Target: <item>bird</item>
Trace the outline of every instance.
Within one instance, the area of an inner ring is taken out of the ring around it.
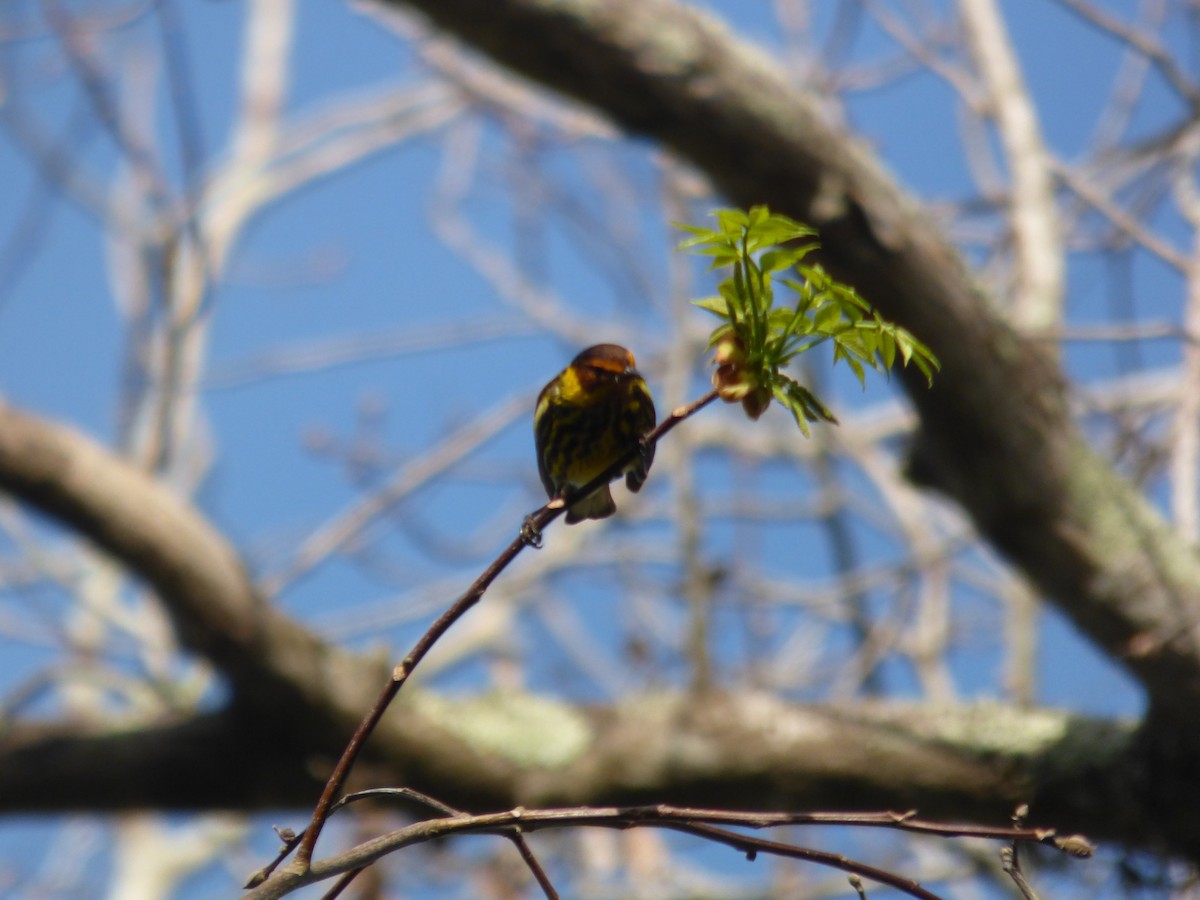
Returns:
[[[623,346],[607,343],[584,348],[539,394],[534,415],[535,440],[540,478],[551,500],[565,497],[570,491],[583,487],[624,456],[633,456],[623,471],[628,489],[636,493],[644,485],[655,449],[643,440],[656,426],[656,413],[649,388],[637,370],[634,355]],[[608,484],[604,484],[583,498],[574,499],[566,513],[566,524],[609,517],[617,510]]]

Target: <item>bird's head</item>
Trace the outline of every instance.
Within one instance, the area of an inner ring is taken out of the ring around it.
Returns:
[[[619,345],[613,344],[599,344],[587,348],[579,353],[573,360],[571,364],[584,387],[639,377],[636,368],[636,361],[631,351]]]

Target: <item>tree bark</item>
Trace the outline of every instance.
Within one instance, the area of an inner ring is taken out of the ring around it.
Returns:
[[[862,811],[919,809],[922,817],[1004,825],[1021,802],[1031,804],[1031,824],[1142,846],[1144,836],[1126,824],[1141,821],[1141,805],[1130,806],[1136,732],[1133,725],[998,705],[937,707],[886,703],[849,704],[837,709],[800,705],[757,694],[657,694],[611,707],[580,710],[564,702],[517,692],[453,701],[416,691],[389,714],[406,725],[372,744],[372,761],[357,774],[363,786],[406,784],[468,812],[575,805],[664,803],[741,809]],[[228,711],[177,721],[96,733],[70,725],[22,727],[0,740],[0,813],[96,810],[308,807],[329,759],[293,734],[261,727],[254,720]],[[1200,810],[1193,806],[1173,813],[1172,824],[1195,832]]]

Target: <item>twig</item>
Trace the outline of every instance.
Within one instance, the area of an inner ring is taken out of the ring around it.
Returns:
[[[132,133],[123,120],[122,111],[113,92],[113,81],[106,76],[87,37],[77,25],[61,0],[43,0],[42,10],[98,120],[105,129],[140,185],[153,212],[158,215],[171,208],[171,193],[152,147],[139,135]]]
[[[456,621],[478,602],[494,580],[526,546],[539,542],[542,530],[565,511],[575,497],[585,496],[614,479],[635,457],[639,449],[622,456],[596,478],[570,496],[552,500],[527,517],[518,535],[483,572],[479,577],[428,629],[395,669],[373,705],[355,731],[328,780],[301,840],[291,868],[298,873],[307,872],[316,841],[338,794],[367,739],[375,729],[387,708],[413,671],[436,642]],[[715,389],[694,402],[675,409],[644,441],[652,446],[678,424],[715,400],[717,396]],[[273,870],[272,866],[257,875],[265,878]]]
[[[858,862],[843,855],[745,835],[726,829],[704,824],[666,823],[662,827],[698,836],[733,847],[745,853],[748,860],[753,861],[758,852],[762,852],[784,857],[804,860],[840,869],[854,875],[863,876],[896,889],[920,900],[940,900],[939,896],[922,887],[919,883],[889,871]]]
[[[1000,856],[1003,870],[1015,883],[1025,900],[1039,900],[1038,896],[1023,874],[1018,853],[1018,842],[1014,839],[1010,844],[1001,849]],[[1013,828],[1021,828],[1028,813],[1028,806],[1022,803],[1017,809],[1012,817]]]
[[[1001,849],[1000,856],[1003,870],[1015,883],[1025,900],[1039,900],[1037,893],[1028,882],[1020,868],[1015,842],[1014,844]]]
[[[345,796],[335,804],[331,812],[362,799],[399,796],[429,807],[447,816],[469,818],[469,814],[412,788],[402,787],[400,788],[371,789],[358,792]],[[506,835],[514,845],[549,900],[559,900],[559,896],[544,869],[533,854],[518,823]],[[346,884],[361,871],[364,867],[347,873]],[[338,895],[331,892],[328,896],[331,900]],[[345,886],[339,880],[338,892]],[[520,810],[514,810],[514,814],[519,815]]]
[[[434,477],[448,469],[506,428],[529,406],[526,396],[513,396],[483,416],[451,434],[422,454],[398,468],[378,490],[356,500],[304,540],[286,567],[262,580],[260,589],[265,596],[274,596],[313,570],[322,562],[351,542],[372,523]]]
[[[546,872],[534,856],[518,825],[507,836],[516,847],[522,858],[542,889],[548,900],[559,900],[559,894],[550,882]]]
[[[465,814],[417,790],[406,787],[398,788],[378,788],[365,790],[349,794],[338,800],[329,810],[329,817],[346,806],[364,799],[377,799],[383,797],[400,797],[429,807],[448,816]],[[279,865],[296,847],[303,839],[305,832],[296,833],[291,828],[275,828],[276,832],[283,844],[275,859],[249,877],[244,887],[251,888],[263,883]]]
[[[345,873],[322,897],[322,900],[336,900],[356,877],[367,867],[363,866]]]
[[[1060,160],[1050,157],[1047,163],[1066,187],[1107,219],[1122,235],[1140,246],[1179,272],[1186,273],[1189,267],[1190,257],[1171,243],[1169,239],[1163,238],[1142,224],[1136,216],[1126,211],[1106,192]]]
[[[1060,4],[1100,30],[1106,32],[1147,58],[1159,71],[1169,85],[1190,108],[1194,112],[1200,109],[1200,90],[1187,76],[1185,72],[1174,60],[1160,41],[1153,36],[1082,0],[1059,0]]]
[[[834,854],[757,838],[728,829],[732,827],[759,829],[793,825],[827,825],[881,827],[948,838],[971,837],[1016,842],[1038,842],[1079,858],[1091,855],[1091,842],[1079,835],[1060,836],[1052,829],[945,824],[918,819],[914,812],[834,813],[797,813],[717,810],[659,805],[636,807],[581,807],[531,810],[519,808],[499,813],[470,815],[457,811],[410,825],[361,844],[335,856],[313,863],[303,872],[293,865],[259,886],[245,900],[269,900],[283,896],[303,886],[366,867],[386,855],[405,847],[454,835],[491,834],[511,839],[515,830],[525,833],[549,828],[584,827],[614,828],[655,827],[682,831],[735,847],[752,858],[759,852],[816,862],[883,883],[923,899],[935,896],[908,878]],[[452,809],[408,789],[378,789],[347,796],[344,802],[378,796],[399,796],[441,809]]]

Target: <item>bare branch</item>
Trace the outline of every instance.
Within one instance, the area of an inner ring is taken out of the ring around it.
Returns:
[[[1200,87],[1190,80],[1163,46],[1154,36],[1126,23],[1086,0],[1057,0],[1064,6],[1077,14],[1083,19],[1144,55],[1162,74],[1170,86],[1193,111],[1200,109]]]
[[[1022,328],[1048,328],[1062,321],[1063,268],[1062,247],[1053,183],[1035,109],[1024,82],[999,9],[994,0],[960,0],[959,7],[977,66],[989,97],[988,110],[994,115],[1011,174],[1012,186],[1010,201],[1017,278],[1013,306],[1014,321]]]
[[[266,596],[274,596],[347,544],[379,517],[436,476],[456,464],[508,426],[531,406],[529,396],[519,396],[510,399],[433,447],[426,453],[399,469],[382,488],[355,502],[307,538],[284,570],[264,579],[261,589]]]
[[[986,827],[935,823],[921,820],[913,812],[901,813],[890,812],[861,814],[741,812],[656,806],[625,808],[515,809],[507,812],[482,815],[455,814],[447,817],[422,821],[367,842],[338,855],[313,862],[306,871],[298,871],[294,865],[269,878],[256,872],[246,900],[274,900],[306,885],[358,869],[402,848],[460,834],[507,834],[565,827],[604,827],[608,828],[657,827],[680,831],[734,847],[752,860],[757,853],[775,854],[831,866],[886,884],[914,897],[937,900],[937,896],[910,880],[842,856],[729,831],[727,826],[757,829],[787,825],[816,824],[884,828],[945,837],[983,837],[997,840],[1031,842],[1056,847],[1085,848],[1089,843],[1076,834],[1062,839],[1051,829]]]

